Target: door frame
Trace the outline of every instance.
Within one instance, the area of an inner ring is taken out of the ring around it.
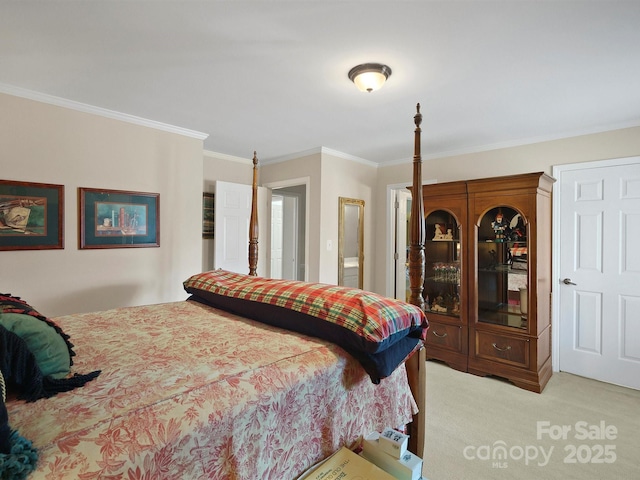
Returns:
[[[552,227],[552,299],[551,304],[552,326],[552,372],[559,372],[561,363],[560,350],[560,308],[559,295],[556,294],[559,289],[561,257],[561,241],[559,233],[562,220],[560,217],[561,212],[560,197],[561,186],[559,182],[555,182],[553,186],[552,195],[552,210],[553,214]],[[626,157],[558,165],[552,165],[552,176],[557,179],[565,172],[573,170],[581,170],[640,164],[640,156]]]
[[[386,230],[387,236],[386,243],[387,247],[386,255],[385,268],[387,273],[386,284],[386,296],[393,298],[395,289],[396,278],[395,259],[394,257],[395,253],[396,219],[396,212],[395,205],[397,198],[397,190],[405,190],[411,185],[408,183],[399,183],[397,184],[391,184],[387,185],[386,200],[387,198],[387,226]]]
[[[273,189],[277,189],[305,185],[305,209],[304,213],[305,217],[304,265],[304,281],[308,281],[309,269],[309,237],[310,191],[310,176],[292,179],[266,183],[262,186],[268,189],[268,201],[269,209],[268,214],[269,222],[267,222],[269,230],[266,238],[270,238],[271,232],[271,193]],[[271,252],[270,244],[267,250],[267,264],[270,275]]]
[[[283,199],[283,252],[288,240],[294,245],[292,262],[287,262],[289,267],[285,267],[284,256],[283,257],[282,267],[283,277],[287,278],[286,272],[291,274],[288,278],[298,279],[299,269],[298,259],[299,245],[299,233],[298,228],[300,195],[284,194],[280,193]],[[287,225],[291,226],[291,232],[287,232]],[[290,236],[285,236],[285,233],[290,233]],[[289,271],[293,269],[293,273]]]
[[[273,259],[274,249],[274,204],[276,199],[281,199],[282,205],[281,209],[284,210],[284,198],[281,194],[276,194],[270,189],[271,194],[269,203],[270,209],[269,223],[270,227],[269,236],[270,241],[269,246],[269,265],[268,274],[269,278],[282,278],[282,253],[280,256],[280,267],[278,276],[274,276],[274,263]],[[281,236],[283,236],[282,229],[283,231],[283,226],[281,226],[280,231]],[[283,240],[281,237],[280,247],[282,249]]]
[[[385,284],[386,296],[393,298],[395,289],[396,275],[394,253],[395,255],[396,215],[395,204],[397,197],[396,191],[401,190],[406,190],[411,187],[411,183],[402,182],[404,183],[388,184],[386,190],[386,214],[386,256],[385,263],[386,279]],[[435,179],[422,180],[422,185],[438,183]],[[409,237],[406,242],[409,242]]]

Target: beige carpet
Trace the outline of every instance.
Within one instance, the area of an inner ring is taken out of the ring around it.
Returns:
[[[458,372],[438,362],[428,361],[427,366],[427,418],[423,476],[427,480],[572,479],[588,480],[595,479],[640,479],[640,392],[560,372],[554,374],[542,394],[525,391],[503,380]]]

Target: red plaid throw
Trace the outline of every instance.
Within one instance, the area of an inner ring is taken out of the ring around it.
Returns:
[[[351,330],[368,341],[378,343],[396,333],[415,326],[423,326],[426,334],[427,321],[421,309],[410,304],[362,290],[333,285],[285,280],[270,279],[239,274],[222,270],[216,270],[195,275],[184,282],[185,289],[197,289],[220,295],[279,306],[328,321]]]

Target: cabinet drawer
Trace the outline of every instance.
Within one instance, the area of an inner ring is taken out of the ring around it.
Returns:
[[[462,352],[462,338],[461,331],[463,329],[459,326],[445,324],[434,322],[430,322],[429,329],[427,335],[427,346],[437,346],[449,349],[458,352]]]
[[[529,357],[530,341],[526,339],[515,337],[494,334],[476,331],[476,339],[475,350],[476,356],[482,358],[493,361],[529,368]]]

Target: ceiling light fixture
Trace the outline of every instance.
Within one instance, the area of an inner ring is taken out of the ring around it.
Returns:
[[[371,92],[380,89],[392,72],[388,66],[376,63],[365,63],[352,68],[348,74],[349,79],[354,82],[358,89],[364,92]]]

